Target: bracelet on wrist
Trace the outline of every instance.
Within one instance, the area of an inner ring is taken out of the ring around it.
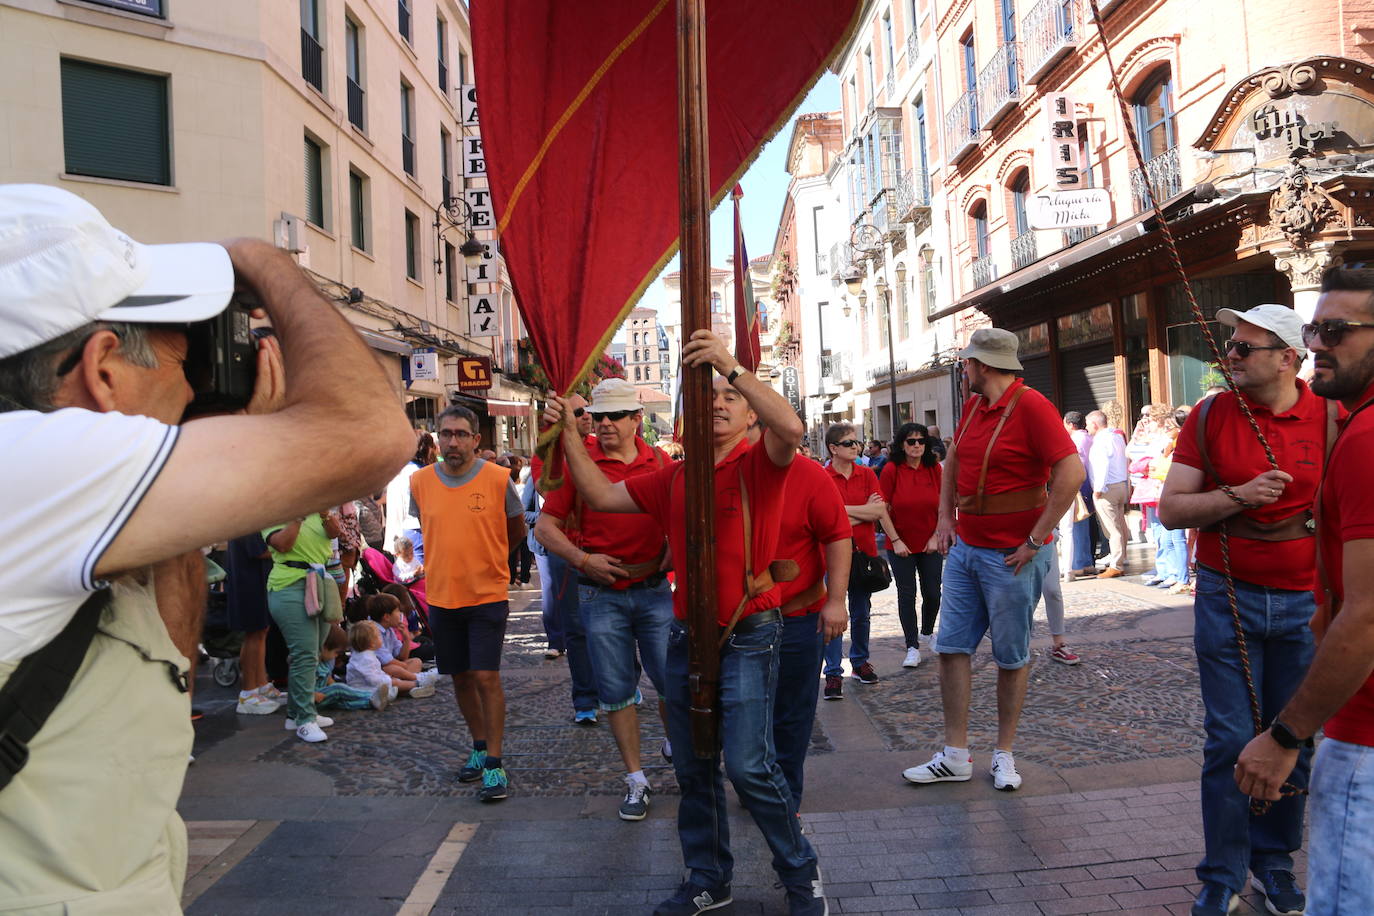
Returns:
[[[1243,509],[1253,509],[1258,508],[1258,505],[1249,502],[1240,497],[1230,485],[1222,484],[1218,486],[1222,492]]]

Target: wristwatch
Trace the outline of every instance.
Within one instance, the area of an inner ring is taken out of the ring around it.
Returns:
[[[1276,718],[1270,726],[1269,732],[1272,738],[1282,747],[1289,750],[1293,750],[1305,747],[1309,748],[1314,746],[1313,738],[1301,739],[1287,726]]]
[[[1037,550],[1043,547],[1048,540],[1048,538],[1038,543],[1034,540],[1033,535],[1028,535],[1026,541],[1026,545],[1031,547]]]
[[[733,385],[738,377],[746,372],[742,365],[736,364],[732,370],[726,376],[728,384]]]

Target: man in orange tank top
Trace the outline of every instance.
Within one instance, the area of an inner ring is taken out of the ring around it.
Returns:
[[[475,413],[457,404],[442,411],[436,421],[442,463],[418,470],[410,478],[413,509],[427,546],[426,587],[439,674],[452,675],[458,706],[473,738],[473,750],[458,775],[459,782],[483,781],[477,797],[486,803],[506,798],[509,784],[501,759],[506,701],[498,672],[509,610],[507,598],[509,544],[525,535],[522,504],[510,479],[510,471],[476,456],[480,440]]]

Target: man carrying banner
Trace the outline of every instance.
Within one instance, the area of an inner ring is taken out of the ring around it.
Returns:
[[[1240,754],[1234,773],[1240,792],[1252,798],[1273,801],[1276,809],[1297,799],[1281,797],[1285,781],[1300,784],[1294,776],[1320,728],[1326,734],[1311,766],[1307,913],[1320,914],[1374,913],[1374,808],[1374,487],[1370,486],[1368,468],[1374,446],[1374,342],[1374,268],[1332,268],[1324,276],[1312,324],[1302,326],[1303,341],[1313,354],[1314,372],[1310,388],[1315,394],[1341,402],[1349,412],[1329,453],[1315,508],[1319,607],[1311,624],[1320,641],[1307,673],[1288,702],[1269,721],[1268,729],[1252,739]]]
[[[697,330],[682,351],[685,366],[711,366],[722,376],[715,380],[713,410],[716,515],[717,619],[720,626],[719,729],[726,768],[742,804],[749,810],[769,846],[792,914],[822,914],[827,911],[815,851],[802,835],[790,791],[776,760],[771,726],[782,632],[779,591],[768,570],[775,559],[786,479],[805,429],[787,401],[737,364],[722,342],[708,331]],[[733,863],[719,754],[701,760],[688,750],[692,745],[685,586],[681,581],[673,594],[675,619],[668,638],[667,685],[669,737],[679,749],[673,760],[682,795],[677,826],[688,876],[677,892],[654,909],[657,916],[689,916],[730,903]],[[677,466],[612,484],[599,472],[576,433],[565,427],[562,440],[572,478],[587,505],[601,512],[643,512],[668,520],[670,550],[680,577],[687,567],[685,476]],[[758,446],[750,448],[745,432],[755,416],[767,427]],[[557,422],[565,410],[561,399],[551,397],[545,418]]]
[[[577,598],[586,632],[601,712],[605,712],[626,768],[628,791],[618,811],[621,820],[638,821],[646,817],[651,799],[650,786],[641,766],[639,725],[635,700],[641,664],[660,697],[660,716],[666,719],[663,703],[667,637],[672,615],[672,595],[663,570],[667,547],[658,518],[642,515],[626,517],[604,514],[583,504],[573,486],[563,486],[548,495],[534,533],[541,544],[575,571]],[[643,414],[634,386],[624,379],[608,378],[595,387],[589,412],[594,424],[595,442],[586,449],[607,480],[619,481],[655,471],[672,464],[665,454],[650,446],[637,434]]]
[[[973,396],[965,403],[943,473],[936,537],[940,551],[947,553],[935,650],[939,654],[946,746],[928,762],[905,770],[902,777],[917,784],[969,780],[973,771],[967,740],[972,655],[987,632],[997,667],[998,735],[991,768],[995,788],[1010,792],[1022,784],[1011,753],[1028,681],[1030,624],[1051,560],[1051,535],[1084,479],[1084,468],[1055,408],[1013,373],[1021,370],[1016,334],[1002,329],[986,328],[973,332],[969,346],[958,352]]]
[[[1292,853],[1302,846],[1304,797],[1286,798],[1261,815],[1250,814],[1248,798],[1234,785],[1233,774],[1238,755],[1255,732],[1250,701],[1258,701],[1260,718],[1267,724],[1292,695],[1311,661],[1315,545],[1309,525],[1324,452],[1327,420],[1325,404],[1297,376],[1304,352],[1300,317],[1288,306],[1267,303],[1246,311],[1218,310],[1217,321],[1234,329],[1224,348],[1237,391],[1213,395],[1191,412],[1180,433],[1158,507],[1160,522],[1169,529],[1198,528],[1194,640],[1205,715],[1201,802],[1205,852],[1195,871],[1202,885],[1192,911],[1199,916],[1225,913],[1244,888],[1248,870],[1263,891],[1271,913],[1302,912],[1304,899],[1294,877]],[[1275,471],[1239,405],[1242,396],[1279,465]],[[1311,751],[1302,751],[1293,784],[1306,787]],[[1226,575],[1232,576],[1236,605],[1233,611]],[[1228,535],[1229,571],[1222,545],[1222,530]],[[1236,631],[1237,621],[1243,629],[1243,647]]]

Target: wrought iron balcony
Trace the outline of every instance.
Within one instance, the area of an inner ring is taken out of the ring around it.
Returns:
[[[993,282],[996,278],[996,269],[991,255],[973,259],[970,267],[971,285],[970,290],[979,289]]]
[[[1020,32],[1026,84],[1035,84],[1060,60],[1075,48],[1081,37],[1082,24],[1080,18],[1081,0],[1041,0],[1022,20]]]
[[[365,131],[365,90],[351,78],[347,79],[347,101],[348,117],[351,124],[361,131]]]
[[[845,242],[836,242],[832,247],[830,254],[830,272],[832,283],[839,284],[846,278],[854,275],[859,272],[855,262],[855,252],[846,240]]]
[[[815,270],[818,275],[825,275],[829,273],[830,267],[830,257],[828,253],[818,250],[815,253]]]
[[[301,44],[302,74],[305,80],[318,90],[323,92],[323,48],[311,34],[302,27],[301,32]]]
[[[1135,169],[1129,174],[1136,212],[1142,212],[1150,208],[1151,204],[1147,190],[1153,193],[1154,200],[1160,204],[1181,191],[1181,180],[1180,163],[1177,146],[1145,162],[1143,169]]]
[[[838,383],[849,383],[852,379],[852,373],[845,355],[840,353],[822,354],[820,358],[822,378]]]
[[[919,52],[918,41],[918,33],[916,23],[910,24],[911,30],[906,39],[906,55],[909,69],[913,68]]]
[[[1014,108],[1021,98],[1023,89],[1020,71],[1020,48],[1018,42],[1004,42],[978,75],[977,85],[979,97],[978,112],[982,117],[980,128],[989,129],[1005,114]]]
[[[1011,255],[1014,269],[1019,269],[1032,263],[1038,259],[1038,255],[1035,232],[1028,230],[1011,240]]]
[[[979,116],[978,94],[976,87],[962,94],[946,113],[944,125],[945,147],[952,163],[977,145],[980,127]]]
[[[874,199],[870,207],[872,224],[878,228],[885,236],[904,233],[904,227],[900,220],[897,192],[896,188],[884,188]]]
[[[415,174],[414,147],[414,142],[412,138],[402,135],[401,142],[402,152],[403,168],[406,173],[412,176]]]
[[[896,205],[899,219],[904,221],[919,222],[929,218],[930,198],[929,177],[924,169],[914,169],[904,172],[898,182],[896,190]]]
[[[1096,227],[1078,227],[1064,230],[1065,247],[1077,244],[1097,234],[1100,230]]]
[[[889,106],[893,102],[896,89],[895,70],[889,69],[885,79],[886,87],[886,96]]]

